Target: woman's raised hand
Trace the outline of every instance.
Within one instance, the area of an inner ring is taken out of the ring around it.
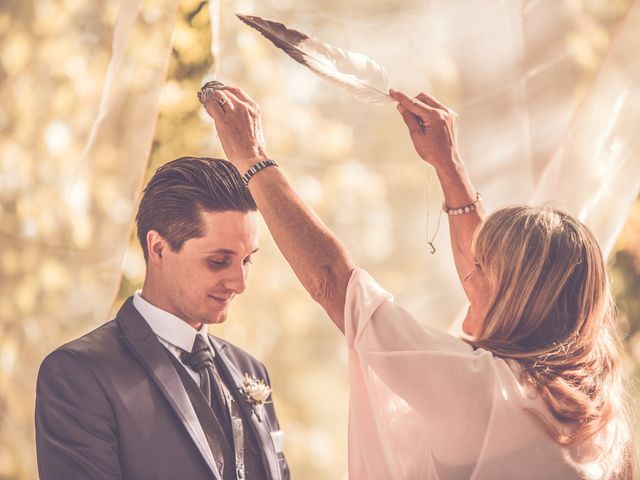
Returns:
[[[204,106],[209,115],[213,118],[223,149],[227,157],[242,173],[254,164],[267,158],[266,149],[261,123],[260,108],[256,102],[245,92],[241,89],[236,87],[223,85],[217,82],[213,92],[204,102]]]
[[[449,166],[458,159],[457,136],[457,114],[426,93],[420,93],[412,98],[400,91],[390,90],[389,95],[398,102],[397,108],[408,128],[411,139],[418,154],[421,158],[438,169]]]

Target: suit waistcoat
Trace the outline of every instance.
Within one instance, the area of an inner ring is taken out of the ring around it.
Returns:
[[[243,439],[243,444],[239,447],[244,449],[244,471],[237,471],[235,459],[235,444],[233,432],[230,425],[225,420],[226,416],[223,412],[215,411],[220,407],[212,408],[208,403],[199,387],[174,355],[165,348],[167,354],[171,360],[186,390],[218,466],[223,465],[223,469],[220,473],[224,480],[267,480],[267,476],[253,431],[236,403],[238,401],[246,401],[232,394],[234,399],[230,406],[234,418],[242,419]],[[229,391],[235,393],[236,385],[229,386],[228,379],[224,378],[218,364],[219,360],[217,354],[214,358],[221,379]]]

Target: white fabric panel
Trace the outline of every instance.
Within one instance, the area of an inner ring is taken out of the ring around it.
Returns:
[[[586,99],[577,111],[559,149],[548,164],[533,196],[533,202],[550,201],[557,202],[592,228],[606,256],[610,253],[615,241],[627,218],[630,209],[640,189],[640,138],[636,132],[640,121],[640,64],[637,60],[640,56],[640,44],[637,39],[640,28],[640,3],[636,3],[614,35],[610,50]]]

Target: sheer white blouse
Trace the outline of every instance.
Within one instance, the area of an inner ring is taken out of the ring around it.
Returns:
[[[482,349],[475,350],[461,339],[421,325],[363,270],[355,269],[348,284],[345,311],[345,334],[348,342],[351,395],[349,425],[349,471],[351,480],[378,480],[463,479],[486,480],[511,479],[560,479],[603,478],[598,463],[577,464],[566,451],[553,441],[540,422],[522,408],[529,407],[550,415],[542,400],[526,392],[514,372],[518,369],[517,363],[503,360]]]

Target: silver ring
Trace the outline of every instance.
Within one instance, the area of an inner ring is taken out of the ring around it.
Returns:
[[[198,91],[197,96],[201,104],[205,106],[206,103],[216,91],[225,86],[220,81],[209,81]]]
[[[215,90],[224,87],[224,85],[223,83],[216,80],[212,80],[214,81],[210,81],[205,84],[204,87],[211,88]]]
[[[218,100],[217,99],[217,103],[222,107],[227,103],[227,99],[223,97],[224,98],[222,98]]]

